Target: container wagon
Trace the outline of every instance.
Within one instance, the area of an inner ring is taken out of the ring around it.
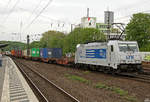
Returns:
[[[19,49],[18,51],[17,49],[17,57],[22,58],[23,56],[23,51]]]
[[[11,50],[11,55],[14,56],[15,56],[15,50]]]
[[[28,54],[28,50],[23,50],[23,58],[27,59],[31,59],[31,49],[29,49],[29,53]]]
[[[52,63],[56,63],[57,59],[63,58],[62,57],[62,49],[60,48],[41,48],[40,51],[40,56],[42,61],[45,62]]]
[[[40,60],[40,49],[38,48],[32,48],[31,51],[31,55],[30,55],[32,60]]]

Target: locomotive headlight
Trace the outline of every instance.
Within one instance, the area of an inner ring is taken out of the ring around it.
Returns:
[[[121,63],[126,63],[126,60],[121,60]]]
[[[139,60],[135,60],[136,63],[139,63],[141,61]]]

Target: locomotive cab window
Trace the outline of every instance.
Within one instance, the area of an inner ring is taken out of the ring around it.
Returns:
[[[136,44],[132,44],[128,43],[129,44],[124,43],[120,43],[119,46],[120,53],[121,52],[128,52],[129,51],[138,52],[138,48]]]
[[[111,52],[115,51],[114,50],[113,45],[111,45]]]

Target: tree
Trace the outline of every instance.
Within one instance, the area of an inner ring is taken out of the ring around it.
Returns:
[[[82,44],[87,42],[96,41],[101,40],[99,41],[104,41],[106,40],[106,36],[99,30],[94,28],[75,28],[77,29],[73,29],[75,30],[71,32],[64,38],[63,50],[65,54],[66,53],[70,52],[74,53],[76,49],[76,45],[78,44]]]
[[[147,44],[143,45],[140,49],[142,51],[150,51],[150,42]]]
[[[30,48],[38,48],[42,47],[40,42],[38,41],[34,41],[30,44]]]
[[[56,31],[49,31],[44,33],[42,38],[40,40],[41,46],[44,48],[62,48],[63,44],[63,38],[65,37],[64,33]]]
[[[21,42],[9,41],[0,41],[0,44],[8,44],[8,46],[7,46],[3,48],[2,47],[3,51],[11,51],[13,49],[22,49],[22,50],[26,49],[26,44]]]
[[[126,40],[130,40],[131,41],[133,40],[138,42],[140,49],[144,49],[142,48],[147,46],[145,45],[148,45],[150,42],[149,43],[150,35],[150,14],[142,13],[137,13],[139,14],[134,14],[129,24],[127,25],[126,30],[127,35]]]

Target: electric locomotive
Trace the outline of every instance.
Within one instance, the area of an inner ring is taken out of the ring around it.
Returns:
[[[142,62],[141,57],[139,52],[139,48],[137,42],[135,41],[123,41],[115,40],[111,40],[107,42],[98,42],[83,44],[78,44],[76,48],[77,48],[76,52],[75,53],[75,64],[80,66],[80,65],[88,67],[94,68],[97,70],[101,70],[105,72],[113,72],[117,73],[126,72],[137,72],[142,70]]]

